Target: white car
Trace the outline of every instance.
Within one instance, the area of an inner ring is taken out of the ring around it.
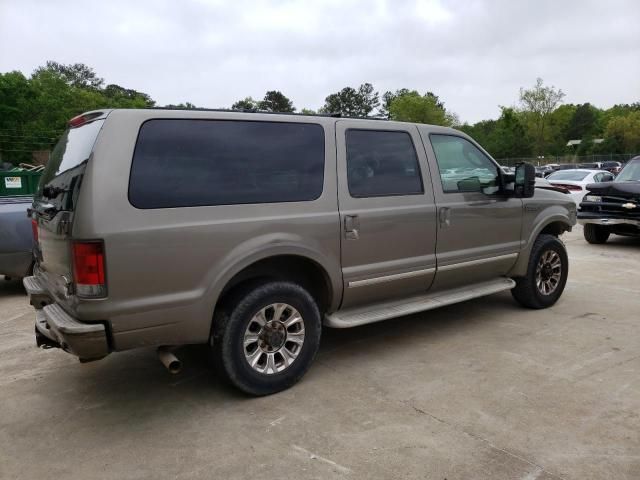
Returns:
[[[586,192],[586,185],[596,183],[611,181],[614,179],[614,175],[609,172],[601,170],[575,169],[561,170],[548,176],[547,179],[552,185],[566,188],[575,202],[579,206]]]

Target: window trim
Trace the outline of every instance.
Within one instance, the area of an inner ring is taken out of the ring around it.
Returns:
[[[425,188],[420,159],[411,132],[407,130],[396,129],[359,128],[346,128],[344,131],[344,143],[346,179],[347,189],[351,198],[356,199],[377,198],[394,197],[425,195]],[[347,136],[350,131],[380,132],[393,133],[403,133],[408,135],[414,152],[420,185],[420,192],[408,193],[379,194],[371,195],[354,195],[351,190],[351,186],[349,180],[349,172],[348,141]]]
[[[325,191],[326,172],[327,162],[327,132],[323,123],[309,122],[300,122],[269,120],[236,119],[218,118],[196,118],[174,117],[156,117],[145,119],[138,127],[129,169],[127,187],[127,199],[129,204],[137,210],[153,210],[187,208],[194,208],[243,205],[271,205],[289,203],[306,203],[316,201],[322,197]],[[167,120],[214,122],[232,122],[255,123],[283,124],[294,125],[314,125],[320,127],[322,134],[322,173],[321,188],[317,196],[310,199],[302,200],[294,200],[249,202],[219,203],[209,204],[164,206],[146,207],[142,207],[137,205],[132,201],[131,196],[132,175],[135,156],[138,148],[141,132],[145,124],[149,122],[158,120],[163,121]]]
[[[431,149],[433,152],[436,166],[438,170],[438,175],[443,194],[461,194],[480,193],[485,196],[498,195],[503,191],[503,172],[500,165],[476,142],[472,139],[456,133],[447,133],[429,132],[428,136]],[[434,135],[456,137],[467,141],[476,147],[496,168],[499,181],[499,191],[490,195],[486,194],[481,191],[477,192],[454,190],[445,190],[440,168],[435,149],[432,142],[431,137]]]

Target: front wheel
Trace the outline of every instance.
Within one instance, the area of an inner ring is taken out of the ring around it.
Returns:
[[[583,233],[586,241],[591,244],[602,244],[606,242],[610,236],[610,232],[609,227],[606,226],[588,223],[584,225]]]
[[[308,370],[318,350],[321,333],[321,317],[316,303],[311,295],[297,284],[277,281],[250,287],[233,295],[216,315],[211,341],[215,365],[233,385],[246,393],[258,396],[271,394],[288,388],[296,383]]]
[[[556,303],[565,288],[568,272],[568,257],[564,244],[555,236],[544,234],[538,237],[533,246],[530,256],[526,276],[516,279],[516,286],[512,291],[513,297],[522,305],[529,308],[540,309],[549,307]]]

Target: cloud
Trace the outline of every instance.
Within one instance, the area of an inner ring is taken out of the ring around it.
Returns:
[[[640,3],[635,0],[522,2],[503,0],[398,0],[306,2],[302,0],[244,1],[195,0],[191,1],[113,0],[106,2],[23,0],[0,5],[0,71],[21,70],[27,74],[50,59],[66,63],[84,62],[92,67],[109,82],[147,92],[161,104],[189,101],[199,106],[225,107],[246,96],[261,97],[267,89],[280,89],[299,107],[319,108],[328,93],[369,81],[381,92],[404,87],[437,93],[462,119],[471,122],[499,115],[498,105],[515,104],[520,86],[533,85],[537,76],[567,92],[566,102],[590,102],[603,107],[640,100],[640,31],[635,24],[640,16]]]

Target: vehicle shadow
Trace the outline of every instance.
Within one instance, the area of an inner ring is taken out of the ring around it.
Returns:
[[[2,275],[0,275],[0,297],[5,297],[16,296],[14,297],[26,296],[26,293],[22,284],[22,280],[11,277],[13,278],[8,279]]]
[[[222,407],[254,410],[260,406],[273,405],[294,399],[308,391],[314,391],[335,380],[336,370],[335,366],[339,364],[339,374],[347,378],[358,375],[358,364],[351,361],[353,356],[379,355],[393,357],[397,363],[399,355],[421,344],[429,344],[481,329],[488,316],[497,318],[523,311],[512,301],[509,292],[431,311],[351,329],[324,329],[322,344],[315,363],[301,383],[291,389],[269,397],[255,398],[245,395],[223,381],[212,366],[206,346],[185,346],[174,351],[183,363],[183,370],[177,375],[170,375],[161,364],[152,348],[114,354],[100,361],[79,365],[68,359],[66,367],[53,369],[40,378],[40,388],[52,388],[60,393],[52,396],[64,404],[73,405],[78,414],[86,413],[86,421],[95,426],[127,423],[142,424],[161,417],[168,423],[183,417],[186,412],[210,411]],[[45,351],[42,355],[68,355],[59,351]]]

